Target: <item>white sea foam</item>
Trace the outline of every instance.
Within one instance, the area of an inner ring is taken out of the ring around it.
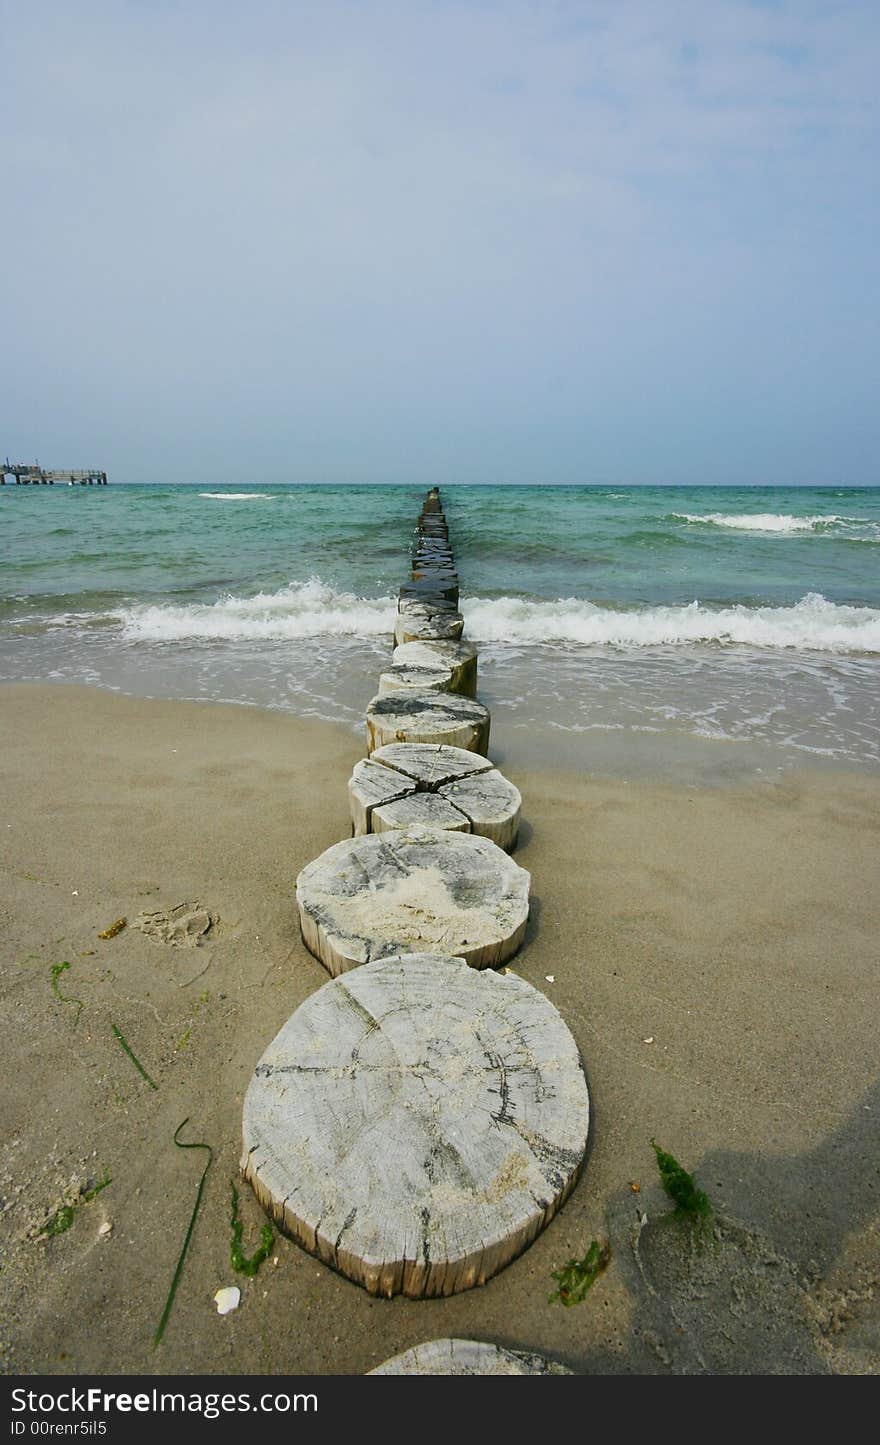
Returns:
[[[132,607],[119,614],[125,639],[147,641],[220,640],[231,641],[296,639],[326,635],[366,637],[392,633],[396,601],[390,597],[366,599],[328,587],[317,577],[304,584],[292,584],[273,593],[260,593],[250,597],[223,596],[212,604],[156,605]]]
[[[821,515],[817,514],[803,517],[787,514],[760,513],[752,514],[726,514],[717,512],[705,514],[671,513],[672,517],[678,520],[739,530],[781,534],[825,534],[854,527],[871,527],[876,531],[876,525],[868,519],[841,516],[835,514]]]
[[[743,644],[759,648],[813,650],[832,653],[880,653],[880,610],[835,604],[812,592],[790,607],[708,607],[696,601],[688,605],[647,607],[629,611],[600,607],[578,597],[539,601],[508,596],[494,599],[470,598],[462,602],[468,636],[476,641],[509,645],[553,642],[627,649],[707,643]],[[330,587],[315,577],[306,582],[249,597],[223,596],[214,603],[135,606],[116,614],[127,640],[154,641],[216,640],[223,641],[267,641],[326,636],[375,637],[391,633],[397,603],[393,597],[365,598]]]
[[[880,652],[880,610],[835,604],[812,592],[791,607],[707,607],[697,601],[685,606],[656,606],[627,611],[599,607],[582,599],[571,598],[552,601],[530,601],[513,597],[464,601],[463,605],[467,632],[472,639],[489,642],[562,642],[629,648],[706,643],[737,643],[763,648],[794,648],[832,652]]]
[[[199,492],[199,497],[208,499],[238,501],[265,500],[270,500],[274,499],[268,494],[251,492],[245,493],[213,492]]]

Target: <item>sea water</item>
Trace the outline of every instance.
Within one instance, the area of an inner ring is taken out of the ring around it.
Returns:
[[[685,767],[738,757],[768,773],[810,760],[874,770],[880,760],[880,488],[454,486],[441,488],[461,579],[467,637],[480,644],[481,695],[492,709],[496,736],[517,759],[626,772],[686,758]],[[0,680],[91,683],[133,694],[237,702],[343,721],[358,729],[388,655],[398,588],[405,577],[423,486],[155,486],[0,488]]]

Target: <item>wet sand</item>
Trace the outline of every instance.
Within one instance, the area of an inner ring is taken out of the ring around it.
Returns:
[[[590,1083],[595,1123],[586,1168],[568,1204],[528,1251],[484,1287],[443,1301],[374,1300],[283,1238],[252,1282],[230,1269],[229,1182],[237,1177],[242,1097],[256,1061],[283,1021],[327,976],[299,939],[292,888],[299,868],[349,831],[345,779],[363,747],[351,731],[250,708],[138,700],[80,687],[3,687],[2,994],[6,1051],[0,1191],[3,1248],[1,1358],[5,1373],[361,1373],[420,1341],[450,1334],[544,1352],[579,1373],[877,1372],[880,1353],[877,988],[879,780],[851,773],[788,773],[778,781],[707,786],[702,764],[691,787],[519,767],[512,747],[504,767],[523,792],[525,824],[516,860],[532,872],[533,906],[527,941],[512,967],[553,999],[577,1039]],[[716,1207],[716,1237],[702,1249],[669,1217],[649,1140],[653,1136],[694,1172]],[[151,1347],[194,1200],[204,1156],[174,1148],[173,1132],[188,1117],[183,1139],[209,1141],[215,1153],[188,1259],[162,1345]],[[549,1304],[553,1271],[596,1239],[611,1240],[612,1262],[580,1306]],[[70,1229],[51,1238],[37,1233],[57,1209],[109,1175],[112,1183],[76,1210]],[[151,937],[131,926],[137,916],[183,905],[186,917]],[[255,1249],[263,1214],[244,1188],[245,1252]],[[231,1283],[243,1289],[240,1309],[220,1318],[211,1296]],[[119,1044],[114,1024],[158,1087],[151,1089]],[[122,916],[130,925],[110,940],[97,935]]]

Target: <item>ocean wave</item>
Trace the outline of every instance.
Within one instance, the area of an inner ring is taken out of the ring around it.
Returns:
[[[210,640],[230,641],[295,639],[327,635],[372,636],[392,633],[396,601],[391,597],[367,599],[331,588],[315,577],[303,584],[292,584],[273,593],[260,593],[250,597],[222,596],[214,604],[144,605],[124,609],[119,615],[126,641],[165,641]]]
[[[580,598],[534,601],[511,597],[465,600],[462,605],[468,635],[475,641],[516,643],[565,642],[586,645],[632,648],[708,643],[749,645],[760,648],[794,648],[835,653],[880,652],[880,610],[835,604],[812,592],[790,607],[747,607],[741,604],[713,609],[696,601],[688,605],[648,607],[631,611],[602,608]]]
[[[813,592],[789,607],[707,606],[701,603],[623,610],[601,607],[583,599],[529,600],[511,596],[463,599],[467,635],[476,642],[518,644],[553,642],[626,649],[708,643],[747,645],[760,648],[790,648],[835,653],[880,653],[880,610],[836,604]],[[375,637],[390,634],[396,609],[395,597],[366,598],[334,589],[315,576],[307,582],[248,597],[225,595],[213,603],[136,605],[114,614],[127,641],[266,641],[327,636]]]
[[[212,492],[199,492],[199,497],[209,499],[239,501],[262,500],[273,500],[270,494],[252,492],[244,493]]]
[[[789,514],[760,513],[748,514],[727,514],[718,512],[705,514],[671,513],[672,519],[697,524],[747,531],[781,534],[833,534],[836,529],[868,526],[877,531],[877,524],[865,518],[848,517],[834,514],[822,515],[818,514],[802,517]]]

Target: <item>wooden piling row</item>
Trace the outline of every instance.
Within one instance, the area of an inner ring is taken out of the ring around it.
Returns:
[[[477,699],[477,651],[462,639],[458,572],[438,491],[431,489],[421,510],[394,627],[395,648],[366,714],[368,752],[348,781],[353,836],[332,846],[299,873],[296,892],[302,939],[333,977],[295,1012],[257,1064],[244,1104],[242,1173],[276,1223],[309,1251],[375,1295],[444,1296],[482,1283],[520,1253],[550,1220],[578,1178],[587,1141],[590,1103],[574,1040],[550,1000],[508,970],[494,971],[520,947],[528,920],[529,875],[512,860],[522,807],[519,792],[488,759],[490,713]]]

